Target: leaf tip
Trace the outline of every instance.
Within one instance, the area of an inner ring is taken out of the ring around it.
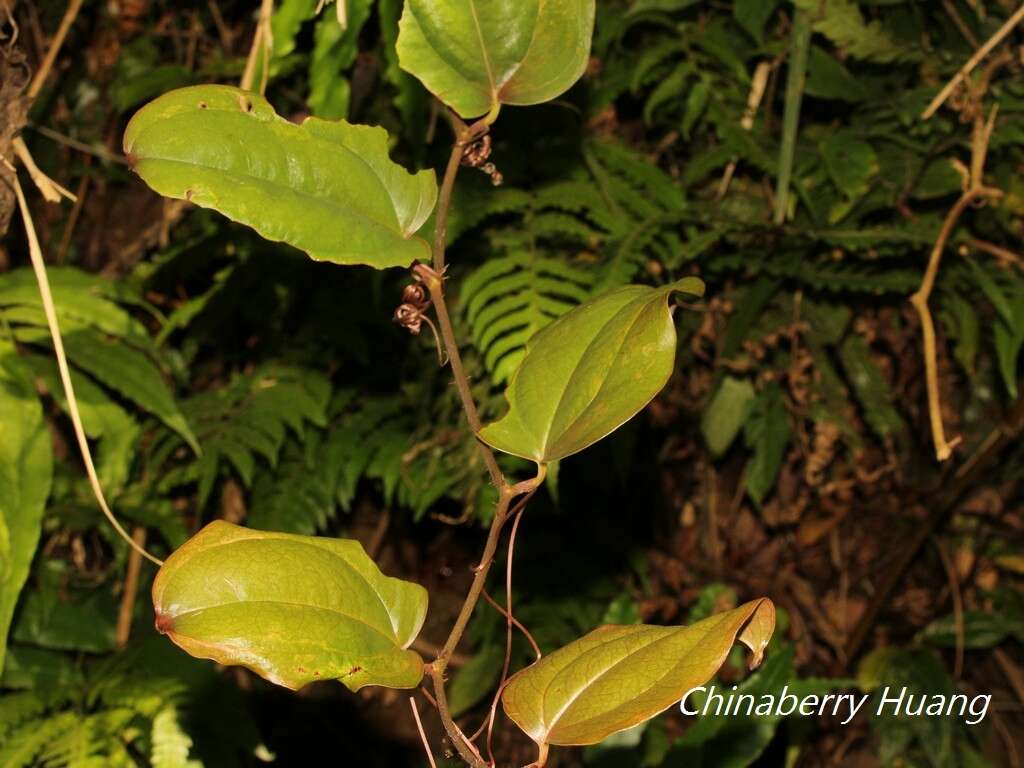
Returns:
[[[738,639],[751,651],[748,665],[750,670],[754,670],[762,664],[764,653],[774,632],[776,623],[776,610],[773,602],[767,598],[761,598],[752,605],[751,613]]]
[[[157,611],[155,617],[155,629],[161,634],[169,634],[173,631],[174,621],[173,617],[167,614]]]

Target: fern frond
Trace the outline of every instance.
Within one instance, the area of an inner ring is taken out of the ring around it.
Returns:
[[[307,535],[313,535],[333,517],[337,508],[336,495],[337,472],[324,461],[323,439],[318,435],[308,435],[304,446],[292,441],[288,442],[274,471],[261,473],[254,483],[248,525],[254,528]]]
[[[861,336],[850,334],[839,350],[840,358],[853,390],[863,409],[865,421],[877,435],[883,439],[895,435],[903,429],[903,422],[898,412],[892,403],[892,396],[889,385],[871,356],[867,342]]]
[[[795,0],[797,8],[812,15],[814,30],[822,34],[839,48],[852,57],[880,63],[912,60],[918,57],[915,51],[908,50],[908,46],[893,39],[879,21],[867,22],[855,0]]]
[[[469,276],[464,283],[461,299],[462,308],[469,323],[473,342],[482,355],[495,383],[504,382],[517,367],[527,341],[538,331],[587,297],[592,279],[589,271],[568,265],[564,261],[544,255],[536,250],[514,252],[489,261]]]
[[[129,294],[126,287],[72,268],[49,267],[47,271],[60,325],[66,334],[90,327],[125,341],[140,349],[152,352],[156,347],[146,328],[119,305],[117,301],[140,303],[141,299]],[[44,328],[46,324],[35,276],[31,269],[23,268],[0,275],[0,311],[9,319]]]
[[[596,166],[601,167],[609,178],[622,180],[626,186],[644,198],[646,203],[652,206],[654,211],[672,211],[684,207],[685,199],[681,190],[673,179],[647,158],[621,144],[603,141],[594,141],[587,144],[585,152],[589,164],[592,169]]]
[[[592,249],[600,242],[602,233],[597,230],[586,222],[580,219],[562,212],[543,212],[531,217],[528,222],[529,231],[539,240],[549,240],[565,241]]]
[[[633,67],[632,76],[631,90],[636,92],[654,78],[660,66],[669,61],[678,54],[685,53],[686,45],[677,35],[661,39],[646,48],[641,54]]]
[[[129,725],[136,716],[132,710],[125,708],[103,710],[83,716],[68,712],[63,714],[72,716],[74,720],[68,727],[48,740],[39,756],[39,763],[46,768],[90,768],[102,766],[114,768],[133,764],[125,747],[126,741],[133,741],[137,734]]]
[[[188,759],[193,742],[180,726],[177,709],[172,706],[166,706],[153,719],[151,735],[151,760],[153,768],[202,768],[201,762]]]
[[[400,475],[401,456],[408,450],[413,429],[408,408],[400,397],[378,397],[355,400],[352,391],[338,391],[331,403],[329,425],[324,436],[307,436],[303,445],[290,440],[278,466],[270,473],[261,474],[253,488],[253,499],[247,523],[254,528],[311,534],[322,528],[336,513],[338,508],[348,510],[355,496],[358,483],[364,478],[382,481],[387,501],[393,500]]]
[[[29,720],[40,717],[59,702],[54,700],[54,696],[40,691],[25,691],[5,694],[0,700],[0,741],[4,738],[7,734]]]
[[[328,378],[316,370],[272,364],[250,374],[239,375],[226,387],[199,394],[184,403],[183,409],[195,427],[204,452],[196,461],[199,485],[199,504],[204,505],[224,464],[230,464],[248,487],[253,481],[257,456],[271,465],[275,464],[288,430],[299,436],[307,423],[322,427],[326,425],[326,411],[331,389]]]
[[[810,261],[800,254],[786,253],[765,258],[761,253],[755,259],[748,253],[739,253],[714,258],[713,271],[734,271],[788,278],[810,287],[831,293],[848,292],[880,295],[888,293],[908,294],[915,290],[920,280],[919,273],[906,268],[872,269],[870,263]]]
[[[62,734],[66,733],[76,725],[79,719],[77,715],[71,712],[63,712],[41,720],[29,720],[16,729],[5,738],[4,743],[0,748],[0,766],[7,768],[28,768],[35,765],[37,757],[47,745]]]
[[[505,187],[482,194],[466,186],[457,188],[450,212],[447,230],[449,242],[453,242],[470,230],[475,228],[487,220],[494,217],[525,212],[530,206],[533,197],[527,192],[510,187]]]

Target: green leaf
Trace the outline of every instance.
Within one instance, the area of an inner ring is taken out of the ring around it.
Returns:
[[[30,646],[11,644],[7,648],[0,685],[4,688],[37,692],[66,690],[81,687],[84,681],[82,673],[73,658],[61,652]],[[4,730],[2,724],[11,722],[5,716],[4,707],[0,705],[0,731]],[[4,696],[5,703],[11,698],[9,693]]]
[[[746,422],[755,398],[754,388],[748,380],[725,376],[702,417],[701,430],[713,455],[720,456],[726,452]]]
[[[492,257],[465,279],[459,295],[470,324],[473,343],[482,355],[494,383],[503,383],[513,374],[523,359],[525,345],[540,330],[587,298],[592,277],[588,272],[530,249]]]
[[[296,39],[303,24],[314,16],[318,5],[317,0],[282,0],[275,9],[271,23],[272,37],[275,57],[284,57],[294,52],[296,48]]]
[[[64,334],[64,342],[69,360],[74,365],[156,417],[181,436],[194,451],[199,452],[199,445],[160,371],[149,357],[127,345],[101,335],[90,327]],[[48,346],[53,343],[47,329],[17,328],[14,334],[19,342]]]
[[[968,649],[991,648],[1001,644],[1009,637],[1024,641],[1024,617],[1010,613],[1004,610],[992,611],[968,610],[964,612],[959,627],[955,616],[951,614],[935,620],[920,632],[920,638],[935,645],[946,647],[955,647],[961,643]]]
[[[863,337],[851,333],[840,347],[840,357],[854,392],[864,409],[864,419],[877,435],[883,439],[903,431],[903,421],[892,402],[892,392],[882,372],[871,358],[871,350]]]
[[[229,86],[209,85],[182,89],[168,93],[147,105],[133,117],[124,134],[124,149],[139,176],[158,193],[208,207],[253,228],[267,239],[286,242],[320,260],[343,264],[365,264],[378,268],[410,265],[414,260],[429,257],[428,243],[415,235],[432,212],[438,195],[432,170],[411,175],[388,157],[388,135],[385,129],[310,118],[298,126],[278,116],[265,98]]]
[[[0,430],[0,669],[3,668],[7,637],[16,602],[27,577],[40,536],[42,516],[52,481],[52,457],[51,440],[33,384],[31,374],[22,364],[10,343],[0,339],[0,412],[2,419]]]
[[[818,46],[812,45],[809,52],[805,93],[813,97],[854,102],[863,100],[867,96],[865,87],[837,58]]]
[[[142,350],[153,351],[154,344],[144,325],[135,319],[112,300],[117,289],[117,284],[72,268],[48,266],[47,271],[58,318],[62,330],[66,333],[86,327],[92,327],[123,340]],[[30,308],[35,311],[35,317],[27,314],[21,317],[20,321],[47,327],[35,274],[30,268],[21,268],[0,276],[0,306]]]
[[[679,701],[685,692],[706,682],[717,672],[737,639],[752,650],[751,668],[758,666],[775,626],[775,608],[769,599],[761,598],[687,627],[668,627],[644,625],[603,626],[512,676],[501,698],[507,715],[537,743],[570,746],[594,744],[610,735],[645,722]]]
[[[819,0],[795,0],[795,7],[812,15],[814,31],[822,34],[851,57],[882,63],[920,59],[920,52],[891,36],[880,20],[866,21],[856,0],[828,0],[827,4]]]
[[[505,656],[505,647],[494,643],[485,645],[462,667],[453,675],[448,694],[449,709],[452,717],[458,717],[483,700],[488,694],[492,693],[500,678]]]
[[[595,0],[511,0],[499,3],[476,0],[407,0],[401,20],[397,48],[401,67],[421,80],[426,88],[463,117],[470,118],[494,112],[503,104],[530,105],[546,102],[564,93],[582,76],[589,60],[595,13]]]
[[[863,691],[875,689],[875,695],[864,709],[872,714],[870,723],[880,742],[879,751],[882,765],[910,764],[940,766],[959,765],[953,759],[952,748],[958,721],[951,717],[918,716],[902,711],[896,712],[892,705],[880,706],[880,697],[886,693],[905,692],[908,697],[943,697],[947,699],[959,692],[945,669],[942,659],[932,652],[925,650],[884,647],[877,649],[864,658],[858,666],[857,679]],[[923,753],[921,760],[907,759],[915,741]]]
[[[314,47],[309,70],[310,92],[308,102],[314,115],[321,118],[330,119],[344,118],[349,114],[350,85],[344,73],[355,61],[360,33],[370,14],[373,0],[342,0],[348,3],[348,26],[343,29],[334,13],[324,13],[316,23]]]
[[[785,449],[789,441],[791,431],[781,389],[777,384],[772,384],[760,394],[754,404],[752,413],[745,425],[745,442],[754,452],[746,470],[746,489],[758,507],[774,486],[785,455]]]
[[[827,172],[839,190],[851,201],[857,201],[869,192],[871,179],[879,172],[878,158],[871,146],[848,130],[840,130],[831,134],[821,145],[822,156]]]
[[[316,680],[338,679],[354,692],[367,685],[413,689],[423,677],[423,661],[415,652],[406,650],[421,629],[427,609],[427,592],[419,585],[384,576],[356,541],[259,532],[216,520],[176,551],[162,566],[152,586],[157,628],[189,654],[227,665],[243,665],[270,681],[294,690]]]
[[[123,489],[129,477],[136,441],[142,431],[137,422],[100,387],[89,376],[81,375],[74,378],[75,392],[84,429],[88,437],[100,440],[97,458],[97,469],[103,487],[114,496]],[[70,413],[55,359],[49,356],[30,354],[23,354],[22,359],[45,384],[47,390],[56,403],[65,413]]]
[[[940,310],[940,317],[947,333],[954,341],[954,356],[967,372],[973,375],[975,371],[975,363],[981,340],[981,328],[976,308],[973,303],[957,293],[943,294]]]
[[[1022,347],[1024,347],[1024,327],[1018,328],[1011,328],[1002,322],[998,322],[995,326],[993,334],[1001,376],[1011,398],[1016,398],[1018,393],[1017,378],[1018,361]]]
[[[769,714],[747,714],[740,703],[735,713],[719,714],[715,707],[701,713],[675,745],[665,765],[713,765],[717,768],[744,768],[754,764],[771,742],[784,718],[776,712]],[[728,703],[748,701],[740,697],[753,696],[755,701],[761,701],[762,696],[778,697],[787,693],[798,697],[819,696],[851,686],[853,681],[841,679],[798,677],[794,668],[794,651],[792,646],[784,646],[770,656],[766,663],[731,692],[720,686],[719,690]],[[698,699],[699,692],[690,697],[687,707],[703,709],[703,702]]]
[[[736,0],[733,9],[733,14],[738,23],[761,45],[764,41],[764,28],[779,4],[779,0]]]
[[[41,584],[23,596],[11,636],[17,642],[46,648],[94,653],[106,653],[115,648],[115,621],[117,614],[117,602],[110,591],[102,589],[85,590],[69,588],[67,569],[62,561],[46,561],[42,568],[37,568],[33,575]]]
[[[525,355],[505,394],[511,408],[503,418],[481,429],[480,439],[499,450],[544,464],[577,453],[612,432],[645,407],[664,386],[673,371],[677,335],[667,300],[674,291],[701,296],[705,285],[697,278],[686,278],[663,287],[629,286],[610,292],[570,311],[535,335],[528,344]]]

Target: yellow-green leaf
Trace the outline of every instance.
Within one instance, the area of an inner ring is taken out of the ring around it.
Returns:
[[[552,462],[582,450],[617,429],[650,402],[663,387],[673,371],[676,347],[676,330],[667,300],[674,291],[702,296],[705,285],[697,278],[686,278],[664,287],[626,286],[577,307],[536,334],[527,345],[526,353],[505,394],[511,408],[502,419],[484,427],[478,436],[493,448],[541,463]]]
[[[555,98],[570,88],[583,74],[589,60],[595,13],[595,0],[504,0],[497,2],[482,0],[406,0],[397,44],[400,66],[422,81],[430,91],[466,119],[494,112],[503,104],[518,105],[538,104]]]
[[[605,626],[564,647],[513,676],[501,696],[506,714],[538,744],[570,746],[594,744],[614,733],[636,726],[679,702],[686,692],[707,682],[719,669],[737,639],[751,649],[751,668],[758,666],[775,627],[775,607],[764,597],[686,627],[666,627],[645,625]]]
[[[343,264],[365,264],[379,268],[410,265],[416,259],[429,259],[429,244],[415,235],[432,212],[438,195],[433,171],[411,174],[388,158],[388,133],[382,128],[309,118],[299,126],[279,117],[263,97],[228,86],[208,85],[180,89],[163,95],[140,110],[129,123],[124,136],[124,150],[137,174],[152,188],[165,196],[192,201],[251,227],[270,240],[286,242],[319,260]]]
[[[423,660],[408,648],[420,630],[426,614],[427,593],[420,585],[384,576],[356,541],[254,531],[217,520],[210,524],[168,558],[154,580],[153,593],[157,629],[191,655],[224,664],[245,666],[272,682],[295,690],[314,680],[338,679],[354,692],[367,685],[413,689],[423,677]]]

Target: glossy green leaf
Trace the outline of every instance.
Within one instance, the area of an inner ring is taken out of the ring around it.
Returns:
[[[551,654],[512,677],[501,698],[507,715],[537,743],[570,746],[594,744],[614,733],[636,726],[677,703],[687,691],[708,681],[719,669],[737,639],[752,650],[751,668],[758,666],[775,626],[775,608],[770,600],[762,598],[686,627],[635,625],[602,627]]]
[[[577,307],[537,333],[527,345],[525,355],[505,394],[511,409],[502,419],[483,428],[478,436],[495,449],[545,464],[578,452],[611,433],[647,405],[664,386],[673,371],[677,337],[668,299],[674,291],[701,296],[705,285],[697,278],[686,278],[662,287],[626,286]]]
[[[384,576],[356,541],[262,532],[215,520],[179,549],[162,566],[152,586],[157,628],[189,654],[227,665],[242,665],[275,683],[295,690],[315,680],[337,679],[354,691],[368,685],[413,689],[423,677],[423,660],[408,648],[421,628],[427,609],[427,592],[419,585]]]
[[[32,380],[31,374],[21,362],[11,343],[0,339],[0,486],[0,670],[3,666],[8,631],[18,597],[27,578],[40,535],[42,518],[52,479],[52,456],[51,439]]]
[[[308,253],[313,259],[343,264],[365,264],[379,268],[410,265],[414,260],[429,258],[428,242],[415,236],[433,210],[438,195],[432,170],[412,175],[388,158],[388,135],[385,129],[310,118],[298,126],[278,116],[265,98],[229,86],[207,85],[172,91],[147,105],[132,118],[124,135],[124,150],[140,177],[157,192],[213,209],[252,228],[270,240],[283,241]]]
[[[502,104],[529,105],[550,101],[565,92],[582,76],[589,60],[595,13],[595,0],[505,0],[496,3],[479,0],[406,0],[397,46],[401,67],[421,80],[425,87],[464,118],[476,117],[497,110]]]

